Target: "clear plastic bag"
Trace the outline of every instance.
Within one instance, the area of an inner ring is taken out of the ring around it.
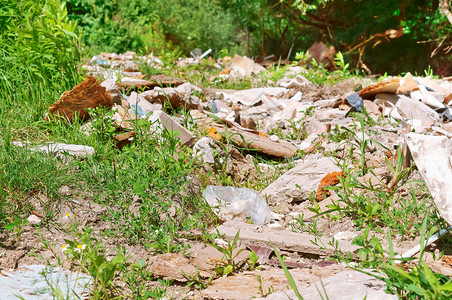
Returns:
[[[239,188],[227,186],[226,187],[216,186],[208,186],[205,190],[203,194],[204,197],[207,202],[218,215],[225,220],[229,220],[239,218],[245,220],[248,218],[255,224],[262,225],[271,220],[272,214],[264,198],[260,194],[260,193],[254,190],[246,188]]]

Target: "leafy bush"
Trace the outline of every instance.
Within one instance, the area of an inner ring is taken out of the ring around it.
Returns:
[[[143,52],[147,49],[158,50],[165,50],[170,47],[180,47],[187,54],[196,47],[206,50],[210,48],[220,50],[224,48],[231,48],[234,44],[235,26],[229,13],[223,11],[215,0],[204,1],[194,0],[177,1],[175,0],[163,1],[139,0],[125,1],[68,0],[68,6],[70,18],[77,21],[83,29],[83,39],[87,46],[97,51],[123,52],[127,50],[133,50]]]

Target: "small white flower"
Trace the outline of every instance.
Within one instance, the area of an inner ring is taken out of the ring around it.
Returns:
[[[67,251],[68,247],[68,245],[62,245],[62,252],[63,252]]]
[[[75,247],[74,251],[79,252],[80,252],[86,248],[86,245],[84,244],[78,244],[76,248]]]
[[[73,215],[73,214],[68,213],[67,212],[63,218],[64,219],[69,219],[74,216]]]

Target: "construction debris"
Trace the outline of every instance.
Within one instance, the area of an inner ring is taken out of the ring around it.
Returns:
[[[110,109],[113,105],[112,96],[108,93],[106,91],[105,87],[101,86],[94,77],[87,77],[87,79],[73,88],[72,90],[64,93],[59,101],[50,106],[49,113],[55,116],[62,117],[71,123],[76,114],[81,120],[85,120],[89,118],[88,108],[95,108],[101,105]]]

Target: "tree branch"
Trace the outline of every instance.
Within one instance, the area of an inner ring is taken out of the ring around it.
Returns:
[[[444,14],[447,18],[450,23],[452,24],[452,14],[450,10],[449,9],[449,3],[448,5],[449,0],[440,0],[439,5],[439,9],[440,13]]]

